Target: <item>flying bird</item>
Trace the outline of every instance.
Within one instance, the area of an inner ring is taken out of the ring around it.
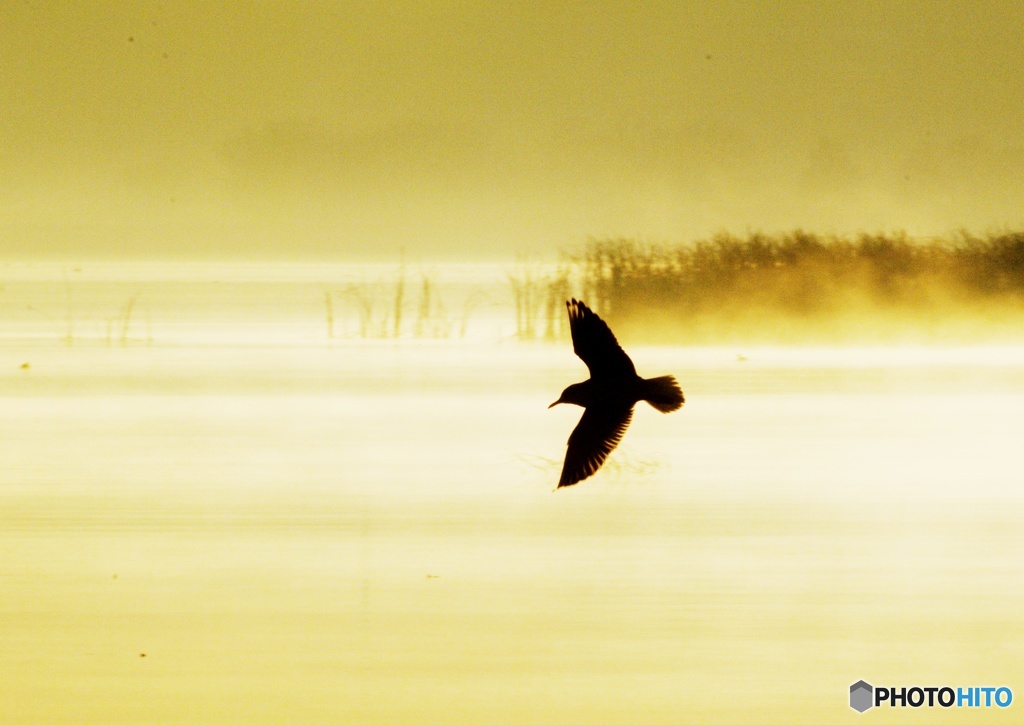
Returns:
[[[604,321],[582,302],[574,299],[566,302],[574,351],[589,368],[590,378],[583,382],[570,385],[549,408],[561,403],[570,403],[584,407],[584,413],[570,437],[558,488],[574,485],[594,474],[621,440],[631,420],[635,404],[643,399],[664,414],[679,409],[685,402],[683,393],[674,377],[669,375],[645,380],[637,374],[634,365]]]

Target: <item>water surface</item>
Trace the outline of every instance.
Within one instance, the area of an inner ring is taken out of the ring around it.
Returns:
[[[313,289],[306,312],[282,320],[243,295],[226,311],[181,311],[176,324],[152,318],[153,335],[106,341],[99,318],[76,310],[76,340],[25,310],[12,312],[0,353],[0,641],[0,707],[8,721],[351,721],[822,722],[850,716],[846,688],[859,678],[898,685],[1007,685],[1024,694],[1024,538],[1019,436],[1024,429],[1024,351],[1017,348],[733,349],[629,348],[642,374],[677,373],[689,402],[672,416],[640,408],[624,443],[597,477],[555,493],[561,455],[578,410],[545,406],[586,373],[567,345],[518,344],[503,330],[461,341],[327,339]],[[5,299],[31,305],[38,281],[24,280]],[[880,710],[872,718],[906,717]]]

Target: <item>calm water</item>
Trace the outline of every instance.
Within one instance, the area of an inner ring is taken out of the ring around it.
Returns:
[[[516,344],[503,332],[470,340],[327,340],[314,293],[301,335],[292,319],[255,315],[241,291],[232,310],[183,308],[174,324],[151,303],[151,334],[109,345],[100,316],[74,304],[75,341],[63,344],[59,298],[45,319],[25,310],[44,284],[92,300],[93,309],[114,309],[62,281],[20,278],[4,291],[10,323],[0,348],[0,669],[0,719],[13,722],[136,721],[824,722],[852,716],[846,690],[857,679],[898,685],[1009,686],[1024,696],[1024,509],[1020,456],[1024,417],[1024,350],[1014,348],[828,350],[630,348],[642,374],[677,373],[689,399],[680,414],[639,409],[625,442],[595,479],[555,493],[560,458],[578,410],[545,407],[585,371],[566,345]],[[1011,711],[929,711],[928,718],[1014,718]],[[125,290],[94,282],[115,303]],[[867,716],[884,721],[908,716],[879,710]]]

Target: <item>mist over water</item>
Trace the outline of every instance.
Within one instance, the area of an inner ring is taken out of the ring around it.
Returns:
[[[0,3],[0,721],[22,722],[831,722],[850,715],[850,683],[1011,687],[1020,700],[1024,560],[1019,455],[1024,379],[1024,117],[1019,108],[1024,15],[1016,2],[663,2],[519,3],[137,0],[132,2]],[[580,298],[610,325],[644,376],[677,375],[688,403],[667,417],[641,404],[622,443],[596,475],[570,490],[554,491],[577,408],[547,405],[586,374],[568,339],[564,300]]]
[[[508,268],[425,270],[436,286],[422,317],[420,271],[407,267],[402,335],[364,335],[356,296],[337,295],[331,335],[324,292],[381,290],[373,323],[394,331],[395,268],[82,266],[8,269],[0,296],[1,550],[0,638],[7,689],[4,712],[16,721],[429,720],[661,720],[820,722],[846,715],[846,690],[853,681],[1015,685],[1021,679],[1022,537],[1018,439],[1024,423],[1024,348],[1010,345],[923,347],[639,346],[619,336],[642,375],[677,374],[688,398],[684,409],[667,417],[642,405],[622,444],[596,476],[569,490],[553,491],[576,408],[545,409],[565,385],[586,375],[567,340],[521,342]],[[482,289],[491,295],[476,305],[461,336],[461,304]]]

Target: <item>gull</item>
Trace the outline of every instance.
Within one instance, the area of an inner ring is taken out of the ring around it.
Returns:
[[[590,379],[568,386],[549,408],[562,403],[578,405],[584,408],[584,412],[568,440],[567,451],[558,488],[574,485],[595,473],[621,440],[631,420],[635,404],[642,400],[664,413],[675,411],[685,403],[684,395],[675,378],[670,375],[647,379],[638,376],[632,361],[619,344],[607,324],[580,300],[566,301],[574,352],[589,367]]]

